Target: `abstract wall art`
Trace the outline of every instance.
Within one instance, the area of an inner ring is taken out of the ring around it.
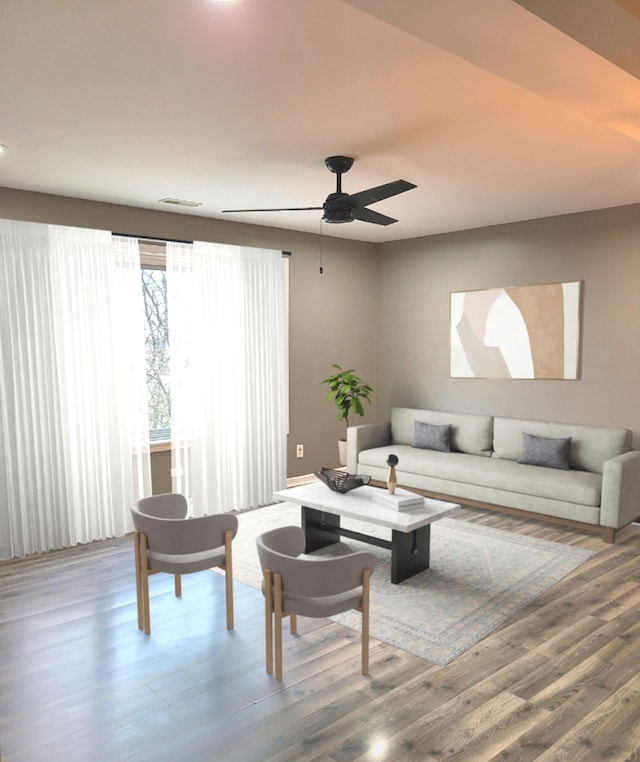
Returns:
[[[579,366],[581,281],[560,283],[495,288],[451,294],[450,330],[451,334],[450,373],[453,378],[530,379],[578,379]]]

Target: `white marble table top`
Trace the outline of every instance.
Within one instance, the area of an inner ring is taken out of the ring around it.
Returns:
[[[409,532],[431,523],[460,507],[459,505],[424,497],[424,505],[408,511],[399,511],[392,507],[388,507],[374,500],[373,496],[380,488],[365,486],[357,488],[344,494],[333,491],[323,483],[318,481],[274,492],[274,499],[289,502],[346,517],[357,519],[403,532]]]

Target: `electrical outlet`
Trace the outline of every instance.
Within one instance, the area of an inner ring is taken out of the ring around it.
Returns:
[[[304,456],[304,445],[299,443],[296,447],[296,458],[303,458]]]

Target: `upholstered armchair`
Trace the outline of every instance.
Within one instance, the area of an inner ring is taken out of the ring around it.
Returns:
[[[263,592],[265,601],[266,657],[266,671],[273,675],[274,647],[274,629],[275,633],[275,678],[282,681],[282,622],[285,617],[290,617],[290,630],[293,635],[297,630],[297,615],[318,618],[328,617],[354,608],[362,614],[362,635],[361,668],[363,676],[369,673],[369,580],[375,564],[375,556],[368,552],[358,552],[334,558],[301,557],[305,543],[304,532],[300,527],[286,526],[266,532],[257,538],[257,547],[263,574]]]
[[[166,493],[138,500],[131,508],[135,532],[134,538],[138,613],[138,627],[150,635],[149,576],[159,572],[174,574],[175,596],[182,594],[181,575],[217,567],[225,571],[226,615],[227,629],[233,629],[232,539],[236,535],[238,523],[235,515],[226,513],[194,518],[187,518],[187,502],[184,496],[176,493]]]

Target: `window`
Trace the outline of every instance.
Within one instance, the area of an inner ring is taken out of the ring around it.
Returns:
[[[166,275],[164,271],[142,268],[141,275],[145,315],[145,353],[150,437],[152,441],[165,440],[170,439],[171,405],[169,370],[169,344]]]
[[[144,325],[145,343],[146,379],[148,406],[149,436],[152,443],[167,442],[171,440],[171,393],[170,389],[168,308],[166,271],[166,248],[164,243],[139,241],[141,270],[141,281],[145,318]]]
[[[141,239],[139,243],[141,274],[141,282],[145,315],[145,343],[146,381],[148,404],[149,438],[152,444],[169,443],[171,439],[170,340],[168,318],[169,311],[166,275],[166,243],[159,241],[153,241]],[[288,252],[283,252],[283,265],[285,277],[285,287],[288,295],[288,274],[289,257]]]

